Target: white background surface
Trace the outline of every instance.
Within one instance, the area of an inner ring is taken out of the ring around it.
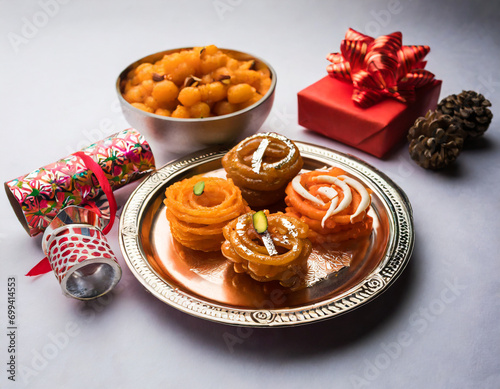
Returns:
[[[405,190],[413,205],[417,240],[410,264],[398,281],[384,295],[356,311],[333,320],[297,328],[245,330],[208,322],[181,313],[150,296],[126,267],[117,242],[117,223],[108,237],[125,273],[114,293],[88,304],[64,297],[52,273],[32,280],[22,276],[41,259],[40,237],[29,238],[17,220],[4,194],[0,198],[0,335],[0,388],[213,388],[298,387],[349,388],[500,388],[499,191],[500,49],[499,8],[498,2],[432,1],[264,1],[234,0],[180,1],[64,1],[1,1],[0,6],[0,58],[1,181],[5,182],[54,161],[94,141],[128,127],[117,106],[114,83],[120,70],[139,57],[169,48],[210,44],[247,51],[268,60],[279,74],[274,109],[261,130],[276,130],[294,139],[307,141],[357,155],[387,174]],[[427,68],[443,81],[441,97],[467,89],[478,90],[491,100],[495,117],[486,137],[462,153],[453,169],[438,173],[422,170],[410,160],[405,147],[383,161],[308,131],[297,124],[296,93],[325,75],[325,54],[337,50],[348,26],[372,35],[403,31],[403,43],[431,45]],[[17,276],[17,382],[7,381],[7,276]],[[174,158],[154,148],[159,167]],[[131,187],[117,192],[119,204],[124,205]],[[23,44],[11,44],[12,34],[24,36]],[[38,23],[38,28],[27,31],[28,23]]]

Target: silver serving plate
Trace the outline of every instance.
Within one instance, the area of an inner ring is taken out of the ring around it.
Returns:
[[[305,287],[292,291],[273,283],[260,283],[245,275],[235,273],[230,262],[224,259],[220,253],[203,253],[183,248],[171,238],[163,202],[165,189],[176,181],[198,174],[225,176],[220,161],[227,150],[203,151],[168,164],[151,175],[134,191],[124,208],[120,222],[119,241],[127,264],[134,275],[150,293],[162,301],[184,312],[200,318],[232,325],[262,327],[288,326],[310,323],[344,314],[372,300],[389,287],[402,272],[410,259],[414,244],[413,218],[410,204],[404,192],[389,178],[361,160],[322,147],[296,141],[304,161],[304,170],[312,170],[328,166],[338,166],[372,190],[372,205],[369,213],[374,219],[372,236],[316,249],[311,257]],[[275,211],[281,208],[277,205]]]

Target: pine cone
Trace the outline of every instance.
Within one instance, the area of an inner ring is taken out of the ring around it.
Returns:
[[[492,105],[484,96],[473,91],[462,91],[462,93],[455,95],[450,95],[439,102],[437,109],[438,112],[455,117],[464,131],[466,132],[467,136],[474,138],[481,136],[488,128],[493,116],[491,111],[487,108]]]
[[[464,134],[453,119],[448,115],[443,115],[435,111],[429,111],[425,117],[419,117],[409,131],[408,138],[410,142],[409,151],[411,158],[420,166],[427,169],[441,169],[453,163],[463,148],[463,142]]]

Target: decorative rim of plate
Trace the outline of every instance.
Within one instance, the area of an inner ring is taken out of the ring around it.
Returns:
[[[402,272],[408,263],[413,250],[415,236],[414,235],[412,209],[406,194],[390,178],[367,163],[349,155],[304,142],[294,141],[303,156],[320,157],[338,165],[342,165],[356,172],[377,189],[390,213],[391,229],[384,257],[377,268],[355,286],[342,294],[317,303],[291,308],[267,309],[244,309],[218,304],[189,294],[170,285],[156,274],[149,265],[140,243],[139,234],[142,215],[151,197],[164,182],[187,169],[221,158],[228,149],[212,151],[205,150],[177,160],[166,165],[150,175],[136,188],[125,205],[120,219],[119,234],[120,247],[128,266],[134,275],[148,291],[160,300],[179,310],[197,317],[221,323],[241,326],[264,327],[287,326],[305,324],[335,317],[350,311],[370,301],[388,288]]]

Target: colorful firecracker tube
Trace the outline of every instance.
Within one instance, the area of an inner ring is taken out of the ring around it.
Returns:
[[[12,206],[21,223],[31,237],[44,231],[58,213],[66,207],[71,205],[88,204],[101,196],[103,192],[98,180],[82,158],[74,153],[56,162],[5,183],[5,188]],[[155,162],[150,146],[141,134],[133,129],[127,129],[91,145],[81,151],[99,165],[112,190],[119,188],[139,178],[155,169]]]
[[[424,59],[430,50],[429,46],[402,46],[402,34],[398,32],[373,38],[349,28],[340,46],[341,52],[328,54],[326,59],[331,62],[327,67],[328,76],[298,92],[298,120],[300,125],[331,138],[381,158],[385,156],[396,146],[403,143],[409,129],[417,117],[422,116],[428,111],[436,108],[442,81],[434,79],[434,74],[424,69],[426,63]]]

